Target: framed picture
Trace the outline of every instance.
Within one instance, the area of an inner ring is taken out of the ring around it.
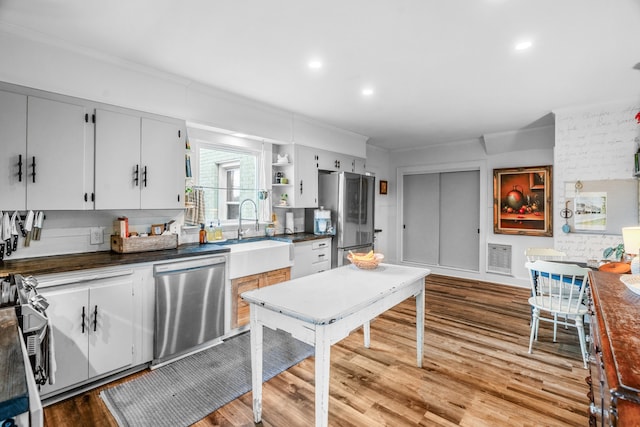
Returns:
[[[493,184],[494,190],[494,234],[514,234],[534,236],[553,236],[552,216],[552,166],[548,166],[498,169],[493,170],[494,180]]]
[[[379,190],[380,194],[386,195],[387,193],[387,186],[388,184],[386,180],[380,180],[380,188]]]

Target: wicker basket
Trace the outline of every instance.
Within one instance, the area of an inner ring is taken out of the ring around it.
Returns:
[[[367,255],[364,253],[350,253],[346,256],[348,260],[359,269],[373,269],[377,268],[378,264],[384,259],[384,255],[379,253],[374,254],[374,259],[368,260],[354,259],[352,255],[354,255],[357,257]]]

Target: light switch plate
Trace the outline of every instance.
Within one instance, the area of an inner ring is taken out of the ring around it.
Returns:
[[[102,227],[91,227],[90,232],[90,244],[92,245],[96,245],[103,244],[104,242],[104,228]]]

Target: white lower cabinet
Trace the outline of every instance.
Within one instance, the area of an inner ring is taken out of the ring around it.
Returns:
[[[134,362],[134,317],[133,302],[134,278],[133,269],[118,275],[102,278],[89,278],[85,280],[77,276],[65,277],[58,280],[59,285],[40,287],[40,292],[50,304],[47,310],[53,329],[56,366],[54,385],[45,384],[40,391],[42,396],[76,385],[95,377],[126,368]],[[39,279],[42,285],[48,281]]]
[[[331,269],[331,238],[324,238],[315,240],[294,243],[294,264],[291,268],[291,279],[293,279],[315,273]]]

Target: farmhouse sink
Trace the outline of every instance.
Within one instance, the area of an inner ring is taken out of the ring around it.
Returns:
[[[230,248],[229,274],[231,279],[288,267],[293,266],[293,246],[291,242],[268,239],[256,240],[227,241],[221,245]]]

